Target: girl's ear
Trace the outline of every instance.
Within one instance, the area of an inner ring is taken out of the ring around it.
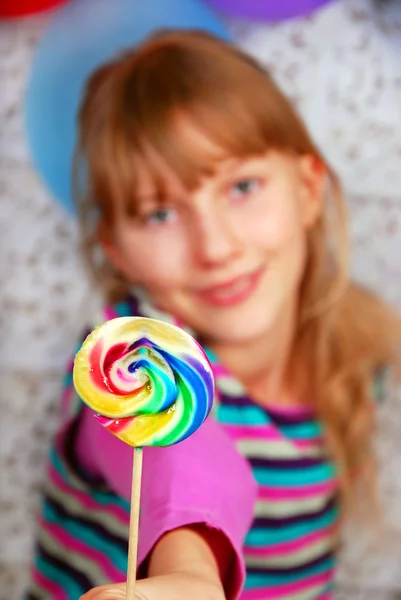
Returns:
[[[315,156],[307,154],[301,157],[299,161],[299,165],[302,182],[302,218],[303,224],[306,229],[313,228],[323,213],[324,205],[325,190],[327,183],[327,169],[323,162]]]

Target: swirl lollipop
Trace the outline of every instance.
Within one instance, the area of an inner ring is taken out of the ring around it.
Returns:
[[[135,454],[131,503],[127,599],[134,598],[142,455],[141,448],[145,446],[166,446],[176,444],[193,434],[202,424],[211,410],[214,394],[214,380],[210,364],[200,345],[187,333],[175,326],[153,319],[134,317],[124,317],[110,320],[96,329],[87,337],[75,358],[73,376],[75,389],[84,402],[95,411],[98,421],[113,434],[133,447]]]
[[[151,319],[131,317],[125,317],[108,321],[89,335],[75,358],[74,373],[74,384],[78,394],[98,415],[98,420],[112,433],[134,447],[173,445],[183,440],[198,429],[209,413],[213,402],[214,384],[210,365],[202,349],[192,337],[177,327]]]

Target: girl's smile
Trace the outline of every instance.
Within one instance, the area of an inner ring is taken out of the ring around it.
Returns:
[[[222,307],[229,307],[246,301],[255,291],[259,283],[265,272],[267,267],[263,266],[258,268],[254,269],[243,275],[239,275],[223,282],[219,283],[203,288],[196,292],[200,299],[209,304]]]

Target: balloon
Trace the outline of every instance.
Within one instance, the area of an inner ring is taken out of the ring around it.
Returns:
[[[84,84],[88,76],[95,68],[113,57],[120,51],[139,42],[155,29],[164,28],[187,29],[202,29],[226,39],[227,35],[223,26],[210,9],[198,0],[75,0],[62,8],[55,16],[39,44],[32,68],[27,94],[25,111],[28,142],[34,165],[57,200],[70,212],[74,212],[71,175],[72,161],[76,138],[76,116]]]
[[[12,18],[21,17],[55,8],[59,5],[67,1],[65,0],[1,0],[0,5],[0,18]]]
[[[208,3],[217,9],[232,15],[236,17],[254,20],[278,21],[308,14],[312,12],[332,0],[207,0]]]

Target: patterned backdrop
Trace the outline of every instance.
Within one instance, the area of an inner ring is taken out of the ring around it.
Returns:
[[[33,50],[46,24],[45,16],[0,25],[0,415],[0,600],[17,600],[25,583],[33,536],[33,526],[49,440],[57,424],[57,405],[62,371],[77,334],[98,299],[90,295],[78,258],[76,225],[52,199],[33,170],[24,134],[23,101]],[[226,22],[236,40],[269,67],[279,83],[297,104],[320,147],[344,179],[351,217],[353,274],[401,307],[401,0],[338,0],[311,17],[277,25],[252,24],[235,21]],[[375,538],[351,525],[344,543],[338,599],[390,600],[401,597],[401,478],[400,403],[396,393],[381,410],[378,445],[387,528]]]

